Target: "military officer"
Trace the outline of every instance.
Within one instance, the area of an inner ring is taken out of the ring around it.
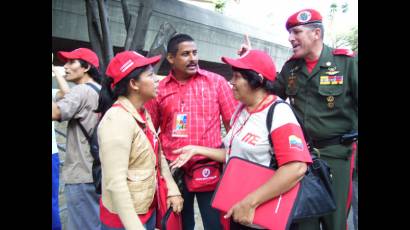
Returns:
[[[296,112],[303,122],[308,134],[312,140],[314,147],[319,150],[320,157],[325,160],[332,169],[333,183],[333,193],[338,209],[332,214],[321,219],[323,229],[340,230],[346,230],[348,212],[350,207],[351,185],[352,172],[355,154],[357,134],[358,86],[357,56],[351,51],[347,49],[333,49],[323,43],[323,37],[324,31],[322,23],[322,17],[319,12],[313,9],[303,9],[290,16],[285,24],[289,34],[289,40],[292,46],[293,55],[284,65],[275,83],[275,94],[284,99],[288,97]],[[246,36],[246,42],[237,53],[241,54],[251,47],[249,41]],[[319,229],[319,220],[314,220],[308,229]]]

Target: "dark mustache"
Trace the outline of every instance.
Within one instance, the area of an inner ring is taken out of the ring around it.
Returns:
[[[197,63],[195,62],[190,62],[187,66],[193,65],[197,65]]]

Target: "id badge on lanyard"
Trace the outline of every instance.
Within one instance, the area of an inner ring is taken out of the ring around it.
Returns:
[[[183,100],[184,93],[181,93],[181,89],[180,92],[180,112],[175,112],[172,121],[172,137],[187,138],[188,136],[189,115],[187,112],[184,112],[184,98]],[[189,87],[186,84],[185,87]],[[186,90],[187,89],[183,90],[185,92]]]
[[[186,113],[178,112],[180,113],[175,113],[173,118],[172,135],[174,137],[188,137],[188,114]]]

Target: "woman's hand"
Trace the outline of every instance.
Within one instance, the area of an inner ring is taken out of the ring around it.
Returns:
[[[197,154],[197,150],[198,146],[190,145],[188,145],[181,148],[177,149],[173,151],[173,154],[181,154],[172,162],[171,162],[169,166],[172,168],[170,169],[178,168],[182,167],[185,163],[189,161],[193,156]]]
[[[183,198],[180,196],[172,196],[167,198],[167,210],[171,205],[172,207],[174,212],[179,213],[182,211],[183,207]]]
[[[227,213],[224,217],[226,219],[232,216],[234,221],[239,223],[243,225],[248,225],[252,224],[254,217],[256,207],[252,204],[251,200],[247,197],[242,200],[234,205]]]

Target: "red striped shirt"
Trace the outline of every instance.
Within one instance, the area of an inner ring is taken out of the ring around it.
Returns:
[[[149,111],[156,129],[160,128],[160,137],[166,158],[172,160],[177,156],[171,152],[174,150],[189,144],[211,147],[219,147],[221,144],[220,114],[225,124],[229,124],[230,119],[238,103],[234,98],[231,88],[226,80],[218,74],[199,69],[197,73],[193,76],[184,84],[179,83],[171,71],[167,77],[159,83],[158,92],[158,96],[145,104],[145,108]],[[172,137],[172,124],[174,115],[180,112],[188,114],[188,137]]]

